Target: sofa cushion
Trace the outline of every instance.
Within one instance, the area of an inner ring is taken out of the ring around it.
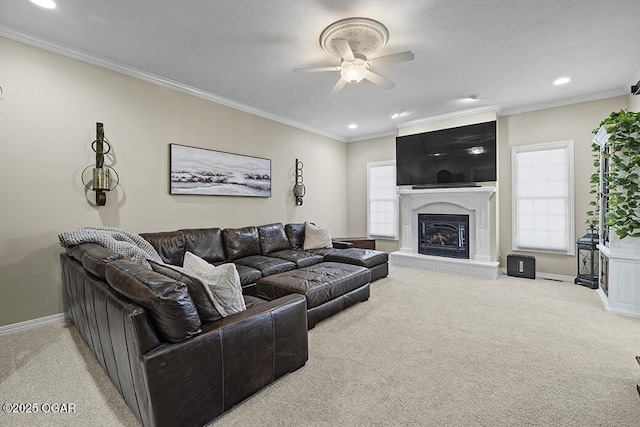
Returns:
[[[140,235],[151,244],[158,253],[164,262],[169,264],[181,266],[183,264],[183,260],[185,249],[185,239],[183,233],[180,231],[173,231],[169,232],[142,233]]]
[[[335,250],[325,255],[325,261],[346,263],[370,268],[377,265],[387,263],[388,261],[388,254],[385,252],[374,250],[358,248],[350,248],[348,249]]]
[[[210,289],[199,279],[185,273],[181,267],[160,264],[150,261],[153,271],[163,274],[177,281],[184,283],[187,287],[190,295],[196,306],[199,315],[202,322],[216,321],[222,318],[221,312],[222,308],[213,296]]]
[[[246,310],[246,308],[242,294],[240,279],[234,264],[229,263],[216,266],[210,264],[188,251],[185,255],[184,267],[185,272],[202,280],[205,285],[209,287],[212,295],[221,307],[220,313],[223,317]]]
[[[210,263],[223,262],[226,258],[224,248],[224,244],[222,236],[222,230],[219,228],[207,228],[205,229],[185,229],[179,230],[183,233],[185,240],[185,250],[194,254]]]
[[[307,309],[319,306],[329,301],[342,296],[369,283],[371,278],[371,274],[368,269],[362,267],[339,263],[325,262],[319,264],[263,278],[258,281],[256,286],[258,297],[271,300],[293,293],[304,294],[307,300]]]
[[[268,256],[282,259],[288,261],[293,262],[297,268],[307,267],[324,261],[324,257],[318,254],[313,253],[301,250],[284,250],[273,252]]]
[[[303,249],[304,244],[305,228],[305,223],[291,223],[285,225],[285,231],[290,243],[291,249]]]
[[[322,256],[326,261],[326,256],[335,252],[339,252],[343,249],[329,248],[322,248],[320,249],[314,249],[308,250],[309,252]]]
[[[284,228],[283,224],[279,223],[274,223],[272,224],[258,226],[259,237],[262,255],[267,255],[273,252],[290,249],[291,247]]]
[[[312,223],[305,222],[305,234],[303,248],[304,250],[315,249],[328,248],[332,248],[333,245],[330,232],[329,227],[319,227]]]
[[[250,308],[262,305],[269,303],[268,302],[262,299],[258,298],[254,296],[247,295],[243,295],[243,296],[247,310],[251,309]]]
[[[233,229],[226,229],[222,232],[227,254],[227,261],[233,261],[239,258],[255,255],[260,255],[261,251],[258,230],[255,226]]]
[[[277,258],[258,255],[254,255],[234,260],[235,264],[244,265],[253,268],[259,271],[263,277],[288,271],[295,269],[296,265],[292,262]]]
[[[113,261],[105,266],[105,276],[110,287],[120,294],[146,309],[149,313],[152,322],[162,337],[168,341],[179,342],[194,336],[200,332],[201,321],[194,303],[185,284],[153,271],[141,265],[126,259],[119,259]]]
[[[254,268],[240,264],[235,263],[235,266],[240,278],[241,285],[246,286],[254,283],[262,277],[262,273],[258,270]]]
[[[98,277],[104,280],[105,276],[105,272],[104,269],[105,265],[114,260],[123,258],[122,255],[105,248],[96,243],[82,243],[84,244],[74,245],[66,248],[67,254],[75,260],[81,263],[86,270]]]

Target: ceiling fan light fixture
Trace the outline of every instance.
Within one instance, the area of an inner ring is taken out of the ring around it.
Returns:
[[[332,23],[322,33],[320,39],[321,46],[328,54],[340,58],[340,66],[336,67],[329,66],[293,69],[295,73],[311,72],[340,71],[340,77],[332,89],[330,94],[338,94],[348,82],[354,84],[365,79],[378,86],[388,90],[393,88],[396,84],[392,81],[377,73],[377,67],[399,62],[412,61],[415,57],[411,51],[406,51],[369,59],[367,55],[378,51],[385,46],[388,39],[388,30],[382,24],[377,21],[366,18],[349,18]]]
[[[364,61],[360,59],[356,59],[352,61],[347,60],[343,61],[341,67],[341,77],[345,80],[350,83],[358,83],[364,79],[368,72],[366,65]]]
[[[343,39],[347,41],[355,52],[365,55],[371,55],[379,51],[386,46],[389,36],[388,29],[380,22],[372,19],[360,17],[353,17],[340,20],[333,23],[326,27],[321,33],[319,42],[322,49],[333,56],[341,57],[340,51],[334,46],[333,39]]]

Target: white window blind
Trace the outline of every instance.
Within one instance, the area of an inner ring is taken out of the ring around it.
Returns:
[[[368,236],[372,237],[394,239],[398,239],[398,202],[396,188],[396,172],[395,161],[386,161],[382,162],[371,162],[367,164],[368,170],[367,177],[368,189],[367,193],[368,197],[368,221],[367,230]]]
[[[574,254],[573,164],[573,141],[559,142],[512,147],[513,245],[513,250],[525,250]]]

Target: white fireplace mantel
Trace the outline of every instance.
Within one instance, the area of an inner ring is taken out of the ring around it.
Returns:
[[[498,262],[491,261],[491,236],[490,201],[496,191],[495,187],[481,187],[439,188],[411,190],[398,190],[401,203],[401,210],[402,230],[400,251],[393,252],[390,257],[392,264],[472,276],[496,279],[498,271]],[[459,259],[425,255],[418,253],[418,214],[458,214],[469,215],[470,236],[469,243],[469,259]]]

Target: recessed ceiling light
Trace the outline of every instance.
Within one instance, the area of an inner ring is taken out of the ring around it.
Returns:
[[[475,102],[479,100],[481,96],[473,94],[466,97],[462,98],[462,101],[467,102]]]
[[[552,83],[555,85],[562,85],[568,83],[571,79],[568,77],[562,77],[557,79]]]
[[[56,3],[52,0],[29,0],[33,3],[41,7],[49,9],[53,9],[56,8]]]
[[[400,117],[400,113],[395,113],[391,115],[391,117],[392,119],[396,119]]]
[[[353,124],[349,124],[348,127],[350,129],[357,129],[358,127],[358,125],[354,123]]]

